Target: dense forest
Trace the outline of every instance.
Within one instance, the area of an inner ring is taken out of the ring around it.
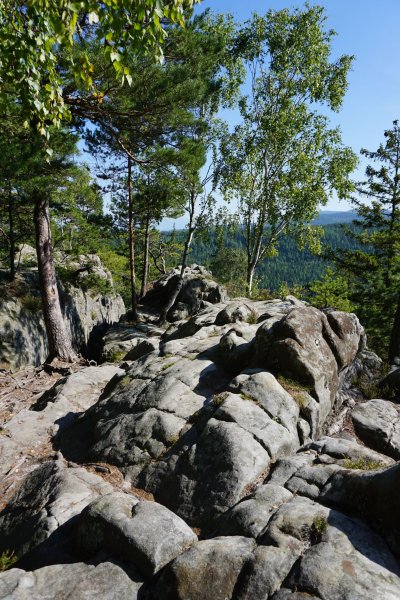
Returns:
[[[256,272],[257,288],[267,290],[273,293],[278,291],[286,286],[290,288],[301,288],[323,277],[327,269],[333,263],[323,254],[314,254],[308,249],[300,250],[292,237],[288,236],[279,241],[277,255],[263,260],[257,267]],[[346,217],[342,218],[339,212],[331,219],[337,219],[337,223],[323,226],[323,244],[334,251],[339,249],[352,250],[360,248],[360,243],[348,235],[349,228],[344,228],[340,221],[347,221]],[[195,239],[190,256],[192,262],[212,267],[214,257],[217,251],[215,232],[211,231],[206,239]],[[238,232],[235,237],[231,234],[226,236],[225,243],[228,248],[239,249],[244,249],[244,239]],[[184,238],[184,232],[176,231],[177,240]],[[325,219],[320,218],[317,222],[322,223]]]

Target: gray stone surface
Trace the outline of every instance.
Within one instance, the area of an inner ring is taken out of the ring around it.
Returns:
[[[168,506],[189,522],[197,526],[210,526],[212,521],[245,496],[254,484],[267,470],[270,460],[269,454],[252,435],[236,423],[221,421],[211,417],[195,442],[187,448],[179,448],[166,458],[149,465],[139,479],[139,484],[153,492],[158,500]]]
[[[119,493],[114,493],[99,498],[90,504],[81,514],[77,528],[76,537],[78,546],[87,557],[94,556],[100,549],[105,549],[133,564],[146,576],[150,576],[154,574],[197,541],[197,537],[184,521],[160,504],[144,500],[140,501],[130,495]]]
[[[186,268],[184,276],[184,283],[175,303],[168,315],[168,319],[171,321],[179,320],[184,315],[193,315],[203,308],[205,304],[210,303],[215,304],[221,302],[225,302],[228,298],[227,293],[225,288],[212,280],[212,274],[203,267],[196,265],[192,265]],[[143,299],[143,303],[158,308],[165,304],[173,291],[179,278],[180,270],[179,266],[155,282],[152,288],[148,291]]]
[[[232,537],[220,537],[199,542],[166,567],[154,588],[152,599],[159,598],[167,600],[223,600],[232,598],[234,593],[237,580],[245,563],[250,557],[255,547],[255,542],[249,538],[234,536]]]
[[[249,323],[256,323],[259,317],[258,311],[252,303],[244,299],[243,301],[235,301],[227,304],[225,308],[217,314],[215,325],[224,325],[230,323],[242,322],[243,321]]]
[[[363,335],[363,330],[356,316],[349,313],[331,312],[326,315],[312,307],[294,307],[286,316],[271,325],[267,321],[258,328],[255,347],[257,363],[294,379],[308,386],[319,405],[319,432],[321,434],[322,426],[335,404],[339,387],[339,373],[356,357]]]
[[[146,580],[138,596],[144,599],[261,600],[357,600],[400,597],[399,560],[400,521],[396,491],[399,487],[399,471],[393,457],[379,453],[396,439],[397,405],[378,400],[355,407],[353,414],[380,410],[370,416],[372,449],[350,438],[349,422],[334,416],[343,401],[350,411],[352,373],[363,371],[360,357],[366,355],[364,334],[355,316],[331,311],[324,314],[289,297],[282,301],[220,303],[207,306],[187,321],[172,325],[165,333],[150,323],[117,328],[112,344],[127,333],[129,343],[135,340],[123,372],[110,366],[85,371],[59,384],[36,404],[35,418],[43,417],[42,434],[48,423],[61,428],[61,451],[68,460],[104,461],[118,466],[127,479],[117,491],[82,468],[67,468],[62,462],[48,463],[32,474],[0,517],[3,549],[15,548],[24,555],[18,567],[33,569],[47,564],[81,560],[102,561],[106,575],[110,559],[121,559],[142,574],[123,589],[135,597],[142,577]],[[93,589],[82,588],[77,568],[78,592],[85,598],[108,597],[103,575],[93,583]],[[124,493],[132,484],[154,494],[156,502],[143,499],[143,492]],[[0,579],[18,590],[21,570]],[[26,439],[33,444],[41,424],[37,421]],[[32,574],[27,574],[32,590],[42,590]],[[24,444],[15,420],[9,430]],[[190,525],[201,528],[203,540],[199,542]],[[319,438],[321,431],[333,431],[339,421],[343,424],[332,434]]]
[[[125,372],[113,365],[104,365],[96,367],[89,367],[61,379],[49,390],[44,393],[30,410],[24,409],[18,413],[7,422],[2,429],[3,435],[0,436],[0,475],[5,478],[7,474],[23,457],[30,457],[30,462],[37,451],[40,455],[40,448],[49,444],[52,437],[61,429],[65,428],[74,422],[78,414],[87,409],[97,401],[103,389],[114,376],[120,376]]]
[[[292,493],[283,487],[272,484],[259,486],[251,496],[243,500],[224,514],[218,526],[218,533],[221,535],[238,535],[257,538],[264,531],[270,520],[282,503],[289,501],[292,497]]]
[[[375,399],[358,405],[352,410],[351,416],[357,434],[363,441],[376,450],[384,453],[396,460],[400,460],[400,404],[380,399]]]
[[[0,290],[0,366],[4,368],[19,369],[27,365],[39,366],[47,357],[48,347],[43,316],[40,304],[39,284],[37,270],[18,273],[18,282],[22,291],[20,297],[6,292],[6,288]],[[74,348],[80,352],[84,349],[93,330],[117,322],[125,310],[122,298],[114,293],[104,295],[91,291],[84,292],[79,286],[79,281],[76,286],[59,284],[60,300],[65,324],[71,335]],[[80,256],[80,262],[68,266],[78,268],[90,263],[90,272],[104,278],[112,285],[111,275],[101,264],[97,255]],[[26,302],[36,297],[36,303]],[[79,274],[83,279],[88,273]]]
[[[19,569],[14,569],[0,574],[0,599],[5,600],[90,600],[94,599],[103,600],[136,600],[142,584],[140,580],[136,579],[131,572],[130,577],[120,565],[110,562],[104,562],[96,566],[83,563],[64,564],[48,566],[29,572]]]
[[[45,463],[33,471],[26,479],[16,494],[0,514],[0,553],[12,549],[20,559],[31,552],[25,564],[34,568],[42,562],[59,562],[69,554],[64,545],[69,535],[69,524],[94,498],[112,491],[112,486],[99,477],[81,468],[68,469],[61,461]]]

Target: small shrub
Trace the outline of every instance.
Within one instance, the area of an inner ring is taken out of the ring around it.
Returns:
[[[380,462],[371,459],[363,458],[357,459],[344,459],[343,466],[348,469],[365,470],[375,470],[385,468],[386,465]]]
[[[327,519],[323,516],[316,516],[313,521],[311,525],[305,524],[302,526],[300,534],[303,541],[308,541],[312,545],[320,543],[321,539],[327,528]]]
[[[123,360],[127,353],[126,351],[116,351],[108,358],[108,362],[110,362],[115,363],[120,362]]]
[[[246,320],[246,322],[249,324],[257,324],[258,320],[258,316],[253,312],[252,311]]]
[[[318,516],[314,519],[313,524],[313,528],[314,532],[320,536],[326,531],[327,527],[327,521],[325,517],[321,516]]]
[[[114,292],[111,284],[109,280],[94,273],[89,273],[88,275],[79,279],[76,285],[81,288],[85,292],[92,293],[100,295],[107,295]]]
[[[213,395],[212,400],[213,405],[217,407],[221,405],[229,395],[229,393],[227,392],[223,392],[218,394]]]
[[[304,402],[304,395],[302,401],[299,395],[301,392],[310,394],[312,387],[306,385],[292,379],[279,374],[276,378],[282,387],[298,402]]]
[[[171,367],[177,363],[177,361],[173,361],[173,362],[168,363],[164,365],[161,367],[161,371],[164,371]]]
[[[57,268],[57,275],[62,282],[67,285],[72,285],[79,288],[85,292],[101,295],[107,295],[115,292],[109,280],[95,273],[89,272],[84,276],[79,277],[79,273],[73,268],[66,266],[59,266]]]
[[[26,294],[26,295],[21,296],[20,301],[22,306],[24,310],[34,313],[39,313],[42,309],[42,305],[41,298],[30,294]]]
[[[9,569],[16,563],[17,559],[17,557],[14,552],[10,550],[7,550],[1,554],[0,557],[0,573]]]

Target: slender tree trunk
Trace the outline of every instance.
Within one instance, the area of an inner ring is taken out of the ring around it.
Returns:
[[[12,200],[12,188],[10,182],[9,189],[8,211],[9,223],[9,255],[10,277],[11,281],[14,281],[16,269],[15,268],[15,239],[14,222],[14,218]]]
[[[150,222],[149,215],[147,215],[146,218],[144,240],[144,252],[143,269],[141,286],[140,297],[142,299],[146,292],[149,266],[149,250],[150,234],[149,236]]]
[[[35,199],[34,217],[36,238],[36,247],[38,262],[39,277],[42,300],[43,311],[49,347],[49,354],[47,361],[49,362],[56,358],[68,362],[73,362],[77,357],[72,348],[70,337],[66,330],[62,315],[55,273],[51,237],[49,206],[47,198],[38,195]]]
[[[255,265],[251,264],[249,264],[247,269],[246,286],[247,295],[250,299],[251,298],[253,283],[254,274],[255,270]]]
[[[400,293],[399,291],[397,302],[396,311],[391,332],[391,336],[390,341],[388,359],[390,364],[393,364],[395,358],[400,358]]]
[[[183,253],[181,270],[179,276],[176,286],[168,300],[166,304],[162,309],[160,313],[160,317],[159,322],[161,325],[165,324],[169,310],[171,309],[177,299],[182,288],[184,283],[184,273],[187,265],[187,261],[190,247],[192,242],[195,228],[192,225],[192,218],[189,226],[188,235],[186,239]]]
[[[131,308],[133,319],[137,322],[139,319],[137,309],[136,277],[135,268],[135,249],[134,226],[133,194],[132,191],[132,162],[130,157],[128,157],[128,218],[129,240],[129,250],[130,272],[131,303]]]

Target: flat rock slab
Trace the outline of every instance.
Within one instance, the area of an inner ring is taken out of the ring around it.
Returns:
[[[64,564],[49,566],[29,572],[19,569],[13,569],[0,574],[0,598],[6,600],[101,600],[136,600],[143,582],[132,580],[123,568],[111,562],[105,562],[96,566],[83,563]]]
[[[378,399],[374,399],[356,406],[351,413],[351,417],[357,434],[361,440],[374,449],[388,455],[396,460],[400,460],[400,405],[386,400]]]
[[[130,495],[119,493],[113,493],[99,498],[89,505],[81,514],[75,537],[79,547],[88,556],[94,556],[100,549],[105,549],[121,557],[128,562],[133,563],[146,577],[154,574],[197,541],[197,536],[183,520],[163,506],[155,502],[139,501]]]
[[[45,392],[31,409],[22,409],[3,426],[0,437],[0,502],[3,507],[12,496],[25,477],[46,460],[54,460],[57,456],[53,447],[53,437],[59,432],[71,425],[80,413],[96,403],[103,390],[112,378],[121,376],[125,371],[113,365],[104,365],[96,367],[88,367],[59,380],[53,387]]]

